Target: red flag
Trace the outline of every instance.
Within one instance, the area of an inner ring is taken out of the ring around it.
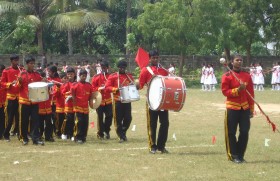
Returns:
[[[213,135],[212,138],[212,144],[215,144],[216,142],[216,136]]]
[[[139,47],[137,52],[135,60],[140,68],[141,70],[144,66],[145,68],[149,63],[149,55],[145,50],[140,47]]]

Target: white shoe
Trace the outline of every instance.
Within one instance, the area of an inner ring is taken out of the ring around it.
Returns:
[[[73,137],[71,137],[71,141],[75,141],[75,138]]]
[[[62,134],[61,137],[62,140],[67,140],[67,135]]]

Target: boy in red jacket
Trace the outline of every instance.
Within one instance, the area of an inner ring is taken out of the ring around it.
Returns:
[[[93,89],[90,83],[86,82],[87,75],[87,71],[85,69],[81,69],[79,73],[79,82],[74,83],[71,88],[72,97],[73,97],[74,112],[76,113],[76,117],[77,119],[75,123],[75,133],[74,133],[76,142],[81,144],[85,142],[87,134],[89,118],[89,105],[92,109],[93,105]]]

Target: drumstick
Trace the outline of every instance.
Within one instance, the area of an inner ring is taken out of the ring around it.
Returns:
[[[276,127],[275,122],[274,124],[262,109],[258,103],[249,92],[246,88],[245,90],[246,92],[249,96],[254,102],[257,106],[261,112],[266,118],[268,123],[271,124],[273,131],[273,132],[277,131],[280,132]],[[220,61],[220,63],[224,65],[225,68],[227,68],[238,82],[241,83],[241,80],[237,77],[232,69],[231,70],[227,64],[226,60],[223,58],[221,58]]]

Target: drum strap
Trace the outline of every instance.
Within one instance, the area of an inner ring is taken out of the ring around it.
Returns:
[[[117,73],[118,75],[118,88],[120,88],[120,84],[119,73]],[[134,83],[130,77],[126,74],[125,74],[132,84],[134,84]],[[121,86],[122,88],[122,83]],[[125,80],[126,80],[126,79],[125,78]]]
[[[151,75],[154,75],[154,73],[151,68],[152,67],[147,66],[149,67],[146,67],[147,69]]]

